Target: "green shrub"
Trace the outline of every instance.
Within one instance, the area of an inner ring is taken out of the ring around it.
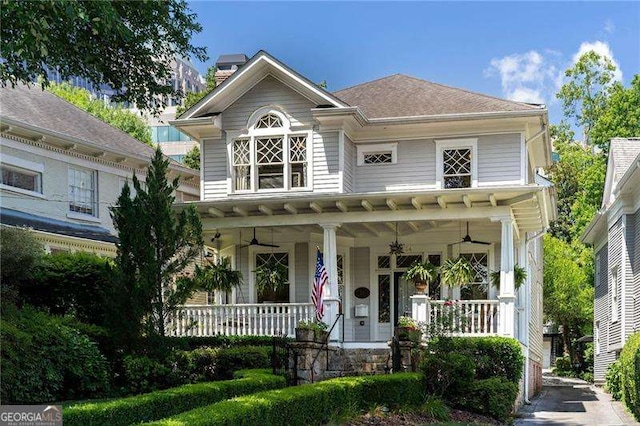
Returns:
[[[518,385],[503,378],[496,377],[493,378],[475,381],[470,386],[464,393],[459,394],[456,400],[456,405],[460,407],[468,409],[474,412],[491,416],[499,420],[506,420],[512,412],[518,392]]]
[[[475,365],[473,359],[466,355],[455,353],[440,353],[436,354],[426,354],[421,361],[419,367],[425,376],[427,393],[445,397],[446,398],[464,391],[470,384],[473,380],[475,373]]]
[[[445,404],[443,400],[439,398],[431,396],[432,397],[428,397],[424,404],[420,408],[420,412],[421,412],[436,420],[441,421],[449,421],[451,417],[450,416],[451,409]]]
[[[65,425],[79,425],[83,426],[98,425],[128,425],[160,419],[230,398],[265,390],[283,388],[286,384],[285,379],[279,376],[275,376],[264,370],[242,371],[235,380],[194,384],[188,385],[136,396],[107,401],[79,403],[70,404],[63,407],[63,420]]]
[[[475,365],[475,379],[487,379],[495,377],[501,377],[517,384],[521,378],[524,360],[520,345],[515,339],[503,337],[439,337],[437,341],[429,345],[428,351],[433,354],[457,353],[465,355],[471,358]]]
[[[613,399],[618,400],[622,400],[621,377],[621,368],[619,360],[616,360],[607,367],[605,379],[605,390],[610,393]]]
[[[159,425],[254,425],[258,424],[279,425],[299,425],[322,424],[355,407],[366,409],[376,405],[396,406],[407,405],[420,406],[424,401],[423,391],[424,387],[423,375],[415,373],[399,373],[401,374],[357,377],[347,377],[329,380],[314,384],[302,385],[274,391],[261,392],[220,402],[153,423]]]
[[[268,368],[272,365],[270,359],[272,351],[271,347],[248,346],[244,347],[223,349],[218,352],[215,361],[215,377],[218,379],[230,379],[235,371],[243,369]]]
[[[166,388],[171,386],[170,376],[171,370],[164,362],[144,356],[128,355],[123,359],[124,377],[127,388],[126,391],[133,394],[144,393]]]
[[[572,363],[569,355],[564,355],[561,357],[556,358],[554,372],[560,375],[566,376],[573,371]]]
[[[4,404],[13,403],[17,404],[44,403],[54,401],[92,397],[99,397],[105,394],[109,387],[107,362],[100,353],[95,343],[77,330],[66,325],[63,320],[29,308],[17,312],[9,318],[0,320],[0,342],[1,350],[0,363],[1,399]]]
[[[620,370],[620,384],[622,400],[629,410],[633,413],[637,420],[640,420],[640,332],[637,332],[628,338],[622,350],[619,358]]]
[[[187,351],[205,347],[212,348],[224,348],[244,346],[272,346],[274,337],[268,336],[234,336],[216,335],[218,336],[196,337],[166,337],[167,345],[175,349],[183,350]]]

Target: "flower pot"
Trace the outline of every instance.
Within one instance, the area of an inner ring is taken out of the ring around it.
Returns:
[[[311,342],[315,341],[315,335],[314,330],[308,329],[297,328],[295,329],[296,333],[296,341],[307,342]]]
[[[416,282],[414,283],[417,293],[420,294],[426,294],[426,292],[428,288],[428,284],[425,282]]]
[[[421,340],[422,335],[422,331],[419,329],[411,327],[395,327],[395,334],[399,341],[415,341],[417,342]]]
[[[315,332],[314,341],[319,343],[323,343],[328,341],[329,333],[328,331],[322,330],[316,330]]]

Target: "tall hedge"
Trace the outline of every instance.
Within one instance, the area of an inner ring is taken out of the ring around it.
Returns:
[[[639,422],[640,420],[640,331],[629,337],[619,357],[622,400]]]

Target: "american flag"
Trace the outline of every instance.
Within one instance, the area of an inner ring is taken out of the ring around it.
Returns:
[[[315,307],[317,321],[322,321],[324,312],[323,303],[323,289],[328,280],[328,275],[324,265],[322,253],[317,249],[317,259],[312,292],[312,302]]]

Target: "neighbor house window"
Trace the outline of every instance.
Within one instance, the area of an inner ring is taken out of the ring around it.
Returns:
[[[75,168],[70,167],[68,172],[69,190],[69,211],[75,213],[79,213],[93,216],[97,216],[97,195],[96,172],[91,170]]]
[[[459,139],[457,140],[444,140],[436,141],[437,161],[436,175],[437,187],[443,189],[468,188],[477,186],[477,161],[476,157],[477,147],[477,139]]]
[[[357,164],[360,166],[391,164],[397,163],[397,143],[390,143],[386,144],[375,144],[357,145],[357,155],[358,159]]]
[[[618,275],[619,277],[618,270],[617,266],[611,270],[611,284],[610,288],[611,296],[610,300],[611,302],[611,322],[615,322],[618,321],[618,294],[619,290]]]
[[[599,355],[600,353],[600,321],[596,321],[594,331],[594,347],[595,355]]]
[[[231,148],[233,191],[254,191],[274,189],[288,189],[305,188],[309,187],[309,155],[308,150],[309,132],[300,133],[291,131],[286,120],[278,114],[271,112],[257,118],[255,123],[246,134],[242,134],[232,140]]]

